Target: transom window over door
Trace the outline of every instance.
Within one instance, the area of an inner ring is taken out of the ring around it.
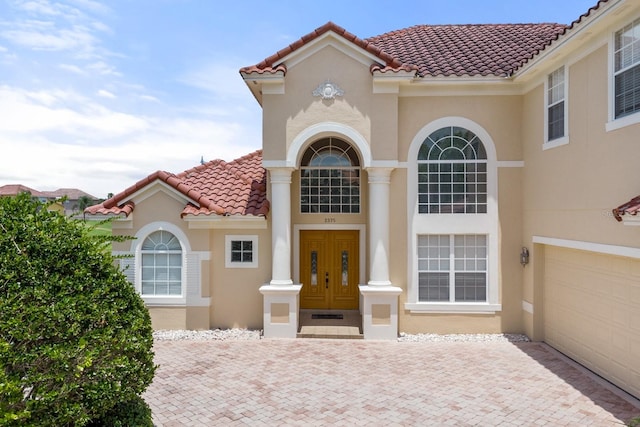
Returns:
[[[182,291],[182,248],[180,242],[172,233],[163,230],[159,230],[150,234],[144,241],[141,248],[142,275],[141,284],[142,295],[169,296],[181,295]]]
[[[423,142],[418,153],[418,212],[422,214],[462,213],[473,214],[487,212],[487,157],[484,146],[481,141],[473,132],[460,127],[448,126],[431,133]]]
[[[313,143],[304,153],[301,161],[300,190],[300,213],[360,213],[360,164],[358,156],[354,149],[347,142],[334,138],[325,138]]]

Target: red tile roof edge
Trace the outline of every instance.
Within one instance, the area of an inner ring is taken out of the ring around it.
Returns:
[[[514,73],[525,65],[531,60],[544,51],[550,46],[554,44],[558,40],[564,37],[568,33],[573,32],[574,28],[580,25],[584,20],[592,15],[596,11],[604,4],[609,2],[609,0],[599,0],[595,5],[591,7],[568,25],[567,24],[566,28],[540,50],[539,50],[532,56],[526,60],[516,68],[513,71]]]
[[[138,191],[146,187],[153,182],[159,180],[165,183],[187,197],[193,200],[202,206],[219,214],[223,214],[224,210],[197,191],[185,186],[179,178],[175,175],[165,171],[159,170],[140,180],[123,191],[104,201],[103,203],[86,208],[84,212],[93,215],[101,213],[114,213],[121,209],[127,216],[133,211],[133,206],[128,210],[124,211],[120,202],[127,202],[129,197]]]
[[[240,73],[274,73],[280,70],[286,72],[286,68],[280,64],[274,69],[273,67],[275,63],[297,50],[326,33],[332,31],[340,36],[379,58],[387,64],[385,68],[400,69],[404,66],[400,61],[368,42],[347,31],[343,28],[330,21],[325,24],[317,28],[313,31],[303,36],[288,46],[284,48],[255,65],[244,67],[240,69]]]
[[[618,222],[622,222],[622,216],[626,214],[634,216],[640,212],[640,194],[627,202],[613,209],[612,211],[615,218]]]

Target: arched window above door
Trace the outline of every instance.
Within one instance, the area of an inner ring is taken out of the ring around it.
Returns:
[[[319,140],[311,144],[304,152],[301,161],[300,188],[300,213],[360,213],[360,162],[357,154],[351,145],[342,140],[330,137]]]

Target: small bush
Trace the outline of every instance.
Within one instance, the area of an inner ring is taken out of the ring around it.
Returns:
[[[112,409],[98,419],[91,421],[86,427],[153,427],[151,410],[147,403],[141,397],[137,396],[133,400],[119,403]]]
[[[102,416],[124,402],[133,402],[150,384],[154,376],[152,328],[148,312],[139,296],[114,264],[114,258],[103,249],[111,236],[90,236],[81,221],[71,220],[55,212],[47,211],[46,206],[27,195],[0,199],[0,425],[81,426]]]

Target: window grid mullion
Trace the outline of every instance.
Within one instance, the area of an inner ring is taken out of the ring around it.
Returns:
[[[449,302],[455,302],[455,244],[455,240],[454,235],[449,235],[449,296]]]

